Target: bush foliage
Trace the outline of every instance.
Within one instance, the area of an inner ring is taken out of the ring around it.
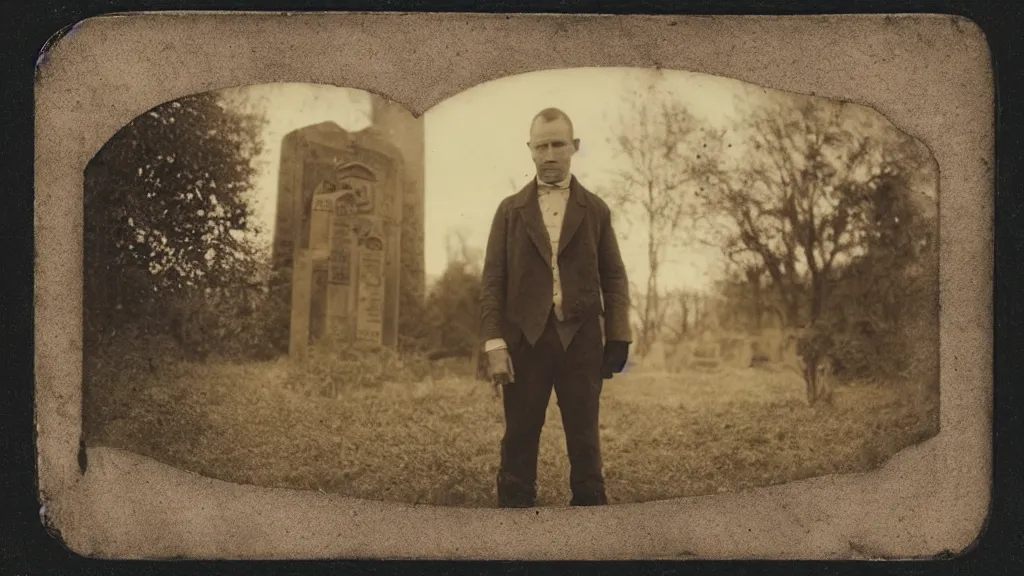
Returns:
[[[275,283],[268,273],[266,248],[259,243],[248,195],[257,171],[251,160],[263,149],[260,133],[266,120],[220,94],[207,92],[164,103],[136,118],[110,138],[85,168],[84,219],[85,356],[122,353],[126,333],[141,341],[161,340],[168,345],[152,347],[149,356],[180,357],[197,360],[217,356],[258,359],[271,357],[288,341],[281,327],[288,313],[275,304]]]

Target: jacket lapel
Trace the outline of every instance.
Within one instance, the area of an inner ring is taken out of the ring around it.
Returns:
[[[528,234],[549,267],[552,259],[550,241],[545,227],[537,198],[538,192],[535,178],[521,190],[517,208],[523,220]]]
[[[568,201],[560,235],[558,252],[561,254],[572,239],[579,227],[585,215],[586,198],[584,192],[574,176],[570,182],[570,196]]]

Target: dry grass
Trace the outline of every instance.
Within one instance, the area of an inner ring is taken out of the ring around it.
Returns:
[[[345,391],[339,400],[300,394],[288,385],[294,374],[286,361],[249,364],[171,365],[153,374],[91,382],[84,414],[87,443],[127,449],[200,474],[233,482],[334,492],[354,497],[455,506],[493,506],[498,445],[503,422],[500,404],[486,384],[458,377],[408,384],[386,383]],[[937,402],[879,386],[840,387],[832,409],[809,409],[802,399],[802,384],[794,374],[733,369],[713,374],[627,374],[606,383],[602,407],[602,440],[610,501],[635,502],[734,491],[826,474],[864,471],[874,468],[897,451],[937,432]],[[568,501],[568,464],[558,409],[553,395],[540,451],[539,505],[565,505]]]

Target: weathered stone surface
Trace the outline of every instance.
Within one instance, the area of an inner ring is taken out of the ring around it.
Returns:
[[[293,285],[290,355],[301,354],[310,341],[331,335],[395,347],[398,341],[398,321],[403,279],[407,281],[409,290],[422,295],[423,270],[422,213],[423,194],[422,121],[387,103],[375,109],[374,119],[382,124],[351,134],[332,122],[309,126],[288,134],[282,142],[278,205],[273,246],[273,264],[280,269],[292,269]],[[403,157],[403,148],[416,157],[410,166]],[[412,207],[410,218],[405,220],[402,208]],[[408,233],[411,238],[403,243],[403,234]]]
[[[402,210],[400,241],[400,279],[397,286],[391,285],[389,289],[398,290],[398,319],[388,318],[384,322],[395,325],[401,336],[403,328],[415,330],[420,319],[416,313],[423,299],[425,290],[424,240],[425,156],[425,139],[423,118],[413,116],[403,105],[381,98],[373,98],[372,123],[387,140],[399,149],[404,160]]]
[[[308,253],[303,253],[296,256],[293,260],[293,278],[291,288],[291,307],[289,349],[289,355],[293,357],[301,357],[307,348],[309,339],[310,313],[310,308],[308,304],[311,300],[312,286],[312,255]]]

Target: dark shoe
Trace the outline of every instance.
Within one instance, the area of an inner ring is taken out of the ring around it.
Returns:
[[[569,506],[599,506],[608,504],[607,496],[602,490],[601,492],[591,493],[574,493]]]
[[[502,508],[528,508],[536,506],[536,488],[535,484],[527,484],[515,478],[503,473],[499,472],[497,482],[498,506]]]
[[[499,508],[531,508],[536,507],[536,503],[525,499],[521,500],[502,498],[499,495]]]

